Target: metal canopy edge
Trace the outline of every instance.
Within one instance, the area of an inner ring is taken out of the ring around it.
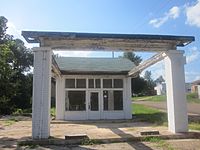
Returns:
[[[54,32],[36,31],[22,31],[22,35],[28,43],[41,43],[41,38],[48,38],[57,39],[62,38],[69,39],[73,39],[75,40],[76,38],[83,39],[115,39],[134,40],[159,40],[157,41],[163,40],[174,41],[178,41],[177,45],[175,46],[184,46],[192,42],[193,41],[195,41],[195,37],[193,36],[186,36],[168,35],[160,35],[142,34],[121,34],[103,33],[87,33],[69,32]]]

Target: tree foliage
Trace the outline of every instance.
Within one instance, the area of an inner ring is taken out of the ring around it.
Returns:
[[[133,95],[154,95],[155,93],[154,89],[155,85],[155,83],[152,78],[151,76],[151,72],[150,71],[146,71],[144,77],[139,76],[135,78],[132,78],[131,81],[132,91]],[[136,55],[135,53],[131,52],[124,52],[123,55],[123,57],[128,59],[132,61],[137,66],[142,62],[142,58],[141,57]]]
[[[23,108],[21,109],[27,108],[31,106],[32,84],[32,75],[26,73],[30,70],[33,63],[33,56],[32,52],[25,47],[23,42],[19,39],[13,39],[12,35],[7,35],[6,33],[7,25],[6,27],[7,19],[4,17],[0,16],[0,114],[8,114],[18,108]]]
[[[144,75],[144,79],[146,80],[147,84],[145,91],[146,91],[146,95],[154,95],[155,93],[155,92],[154,88],[156,84],[155,84],[154,80],[153,80],[151,75],[151,71],[146,71]]]
[[[132,61],[132,63],[133,61],[136,66],[137,66],[141,63],[142,59],[141,57],[136,55],[135,53],[131,52],[124,52],[123,55],[123,57],[128,59]]]
[[[158,77],[155,81],[156,84],[160,83],[158,84],[160,84],[164,82],[165,82],[165,81],[162,75]]]
[[[5,17],[1,16],[0,17],[0,40],[1,44],[0,42],[1,45],[4,40],[5,39],[7,26],[6,25],[8,21]]]

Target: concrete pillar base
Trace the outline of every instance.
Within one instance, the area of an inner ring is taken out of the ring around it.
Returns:
[[[172,133],[183,132],[187,132],[188,130],[188,125],[187,106],[186,98],[185,85],[185,77],[184,70],[185,58],[183,55],[184,51],[172,50],[167,52],[166,51],[165,63],[166,79],[167,99],[168,120],[168,125],[169,131],[174,132]]]

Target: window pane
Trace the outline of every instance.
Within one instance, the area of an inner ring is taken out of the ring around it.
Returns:
[[[108,91],[103,91],[103,104],[104,110],[108,110]]]
[[[90,108],[91,106],[90,110],[93,111],[98,111],[99,109],[99,99],[98,92],[91,92],[90,99]]]
[[[101,82],[100,81],[102,80],[98,79],[95,79],[95,87],[97,88],[101,88]]]
[[[86,110],[85,99],[87,98],[85,98],[86,96],[85,91],[69,91],[67,92],[66,93],[66,110],[69,111],[81,111]]]
[[[121,79],[114,79],[114,88],[123,88],[123,80]]]
[[[66,79],[65,82],[65,87],[68,88],[75,88],[75,79]]]
[[[86,79],[78,79],[76,80],[77,86],[77,88],[86,88]]]
[[[114,110],[114,104],[113,91],[109,90],[110,91],[103,91],[104,106],[104,110]]]
[[[118,91],[107,90],[103,91],[103,106],[104,110],[110,110],[108,111],[119,110],[123,110],[123,91]]]
[[[114,110],[123,110],[123,92],[121,91],[114,91]]]
[[[90,88],[94,88],[94,79],[89,79],[88,82],[89,85],[87,86]]]
[[[103,88],[112,88],[112,79],[103,79]]]

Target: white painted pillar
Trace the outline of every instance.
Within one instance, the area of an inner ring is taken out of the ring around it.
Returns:
[[[50,135],[50,109],[51,89],[51,70],[52,56],[52,52],[50,49],[39,47],[41,48],[34,48],[34,64],[33,85],[33,92],[32,113],[32,138],[35,139],[45,139],[49,137]]]
[[[56,119],[59,120],[64,120],[65,104],[65,94],[64,90],[65,86],[64,88],[65,83],[64,85],[65,82],[61,76],[60,76],[56,78]]]
[[[200,85],[198,85],[197,87],[198,95],[199,100],[200,98]]]
[[[125,107],[124,105],[125,114],[125,118],[127,119],[131,119],[132,117],[132,102],[131,97],[132,99],[131,84],[131,77],[127,77],[129,78],[125,78],[124,82],[125,81],[124,85],[125,87],[124,86],[125,98],[124,103]]]
[[[186,60],[184,56],[183,57],[184,51],[173,50],[169,50],[171,51],[166,52],[165,63],[166,82],[167,96],[167,100],[168,120],[168,130],[174,133],[181,132],[187,132],[188,130],[188,125],[187,106],[185,88],[185,82],[184,65],[186,62]]]

